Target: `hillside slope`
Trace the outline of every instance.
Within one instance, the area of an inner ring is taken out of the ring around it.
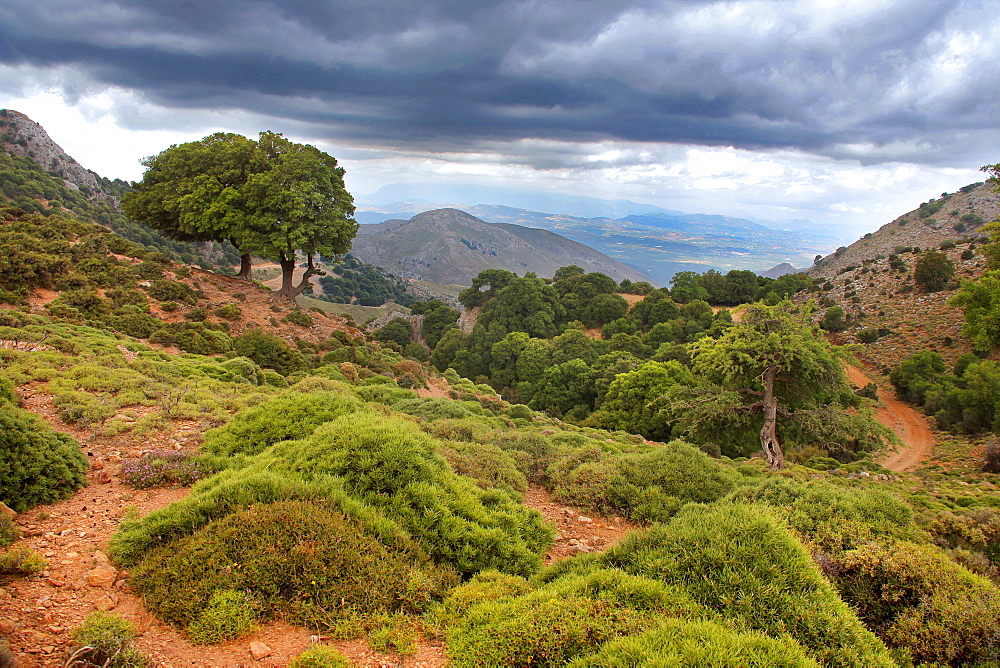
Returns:
[[[590,272],[603,272],[618,282],[627,278],[634,281],[648,280],[642,273],[591,248],[544,230],[533,229],[510,224],[490,224],[457,209],[440,209],[419,214],[407,221],[392,219],[376,225],[362,225],[353,245],[352,254],[365,261],[379,266],[399,276],[446,284],[468,284],[484,269],[504,269],[522,275],[529,271],[548,278],[560,267],[575,264]]]

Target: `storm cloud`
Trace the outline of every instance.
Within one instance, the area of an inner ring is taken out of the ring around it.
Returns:
[[[228,109],[285,120],[337,145],[465,152],[487,144],[525,140],[681,144],[767,150],[785,149],[874,163],[897,160],[969,167],[1000,135],[1000,23],[990,3],[972,0],[854,1],[653,2],[601,0],[523,1],[346,2],[229,0],[168,2],[124,1],[8,0],[0,26],[0,63],[9,67],[72,68],[80,88],[112,86],[135,91],[153,104],[179,109]],[[140,130],[145,122],[137,116],[127,121]]]

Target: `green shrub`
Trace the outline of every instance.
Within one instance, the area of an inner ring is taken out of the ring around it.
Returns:
[[[5,548],[12,544],[22,536],[15,524],[12,518],[5,513],[0,513],[0,548]]]
[[[252,599],[247,594],[237,591],[225,589],[214,591],[205,607],[188,626],[187,631],[193,644],[212,644],[236,639],[249,634],[254,630],[258,613]]]
[[[137,636],[135,628],[129,621],[111,613],[96,611],[89,614],[81,625],[72,632],[73,642],[80,647],[80,652],[73,654],[77,660],[91,666],[107,666],[111,668],[144,668],[154,663],[131,645]]]
[[[855,608],[866,624],[891,646],[906,648],[918,662],[966,665],[999,661],[1000,656],[1000,590],[990,581],[974,574],[950,560],[946,554],[935,547],[901,542],[887,545],[869,544],[844,554],[838,561],[837,585],[844,599]]]
[[[731,469],[692,446],[681,441],[674,441],[648,452],[612,455],[594,454],[595,461],[580,460],[576,466],[567,467],[558,462],[549,469],[557,497],[572,503],[604,510],[616,510],[643,521],[666,520],[686,501],[711,502],[728,493],[740,476]]]
[[[163,302],[167,301],[182,302],[193,305],[197,302],[197,298],[194,292],[187,284],[166,279],[158,279],[152,281],[146,289],[148,294],[159,301]]]
[[[513,600],[487,602],[471,608],[459,624],[449,631],[447,644],[452,666],[562,666],[572,659],[595,651],[606,641],[638,632],[650,626],[655,616],[581,597],[551,598],[547,596],[521,597]]]
[[[313,432],[316,427],[343,414],[359,410],[362,405],[356,398],[328,391],[317,391],[306,394],[297,392],[281,395],[256,406],[241,411],[225,425],[207,432],[202,446],[204,451],[214,455],[255,454],[280,441],[305,438]]]
[[[332,647],[321,645],[316,645],[308,649],[296,657],[292,658],[288,665],[288,668],[351,668],[354,664],[350,661],[340,652]]]
[[[242,317],[242,309],[236,304],[226,304],[215,309],[213,313],[217,317],[227,320],[236,320]]]
[[[311,316],[307,312],[300,309],[295,309],[286,315],[281,321],[297,325],[304,327],[308,327],[312,325],[313,321]]]
[[[76,441],[70,437],[54,431],[46,424],[26,411],[9,405],[0,405],[0,500],[18,513],[36,505],[53,502],[68,496],[85,484],[88,464]]]
[[[448,571],[421,565],[405,552],[387,547],[346,516],[317,504],[301,501],[284,501],[268,504],[258,504],[211,522],[188,536],[170,542],[152,551],[133,571],[132,582],[150,608],[170,622],[186,626],[198,620],[218,590],[244,592],[259,603],[260,614],[267,618],[282,614],[301,623],[325,623],[351,612],[366,613],[401,610],[415,613],[455,581]],[[217,616],[223,622],[226,616],[220,612]]]
[[[6,404],[14,406],[19,405],[20,401],[18,396],[15,391],[13,382],[1,376],[0,377],[0,406]]]
[[[284,376],[306,368],[305,361],[300,353],[289,346],[283,339],[258,329],[254,329],[233,340],[233,346],[237,353],[252,360],[262,368],[271,369]]]
[[[527,469],[526,452],[521,462],[510,452],[502,449],[493,444],[452,442],[437,449],[455,472],[476,480],[480,487],[486,489],[495,487],[523,492],[529,488],[523,469]]]
[[[913,534],[913,510],[909,505],[879,489],[852,489],[839,487],[823,481],[804,483],[784,478],[769,477],[753,486],[747,486],[735,491],[730,498],[742,502],[763,502],[770,505],[803,537],[813,546],[835,554],[884,537],[905,538]]]
[[[161,327],[149,337],[151,342],[170,346],[176,346],[186,352],[205,355],[224,354],[233,348],[233,340],[225,331],[219,331],[204,323],[196,322],[171,322],[161,323]]]
[[[883,644],[865,628],[821,574],[804,548],[763,506],[717,503],[710,507],[689,505],[669,522],[640,533],[634,533],[602,555],[601,562],[629,573],[683,588],[695,601],[744,627],[776,638],[786,634],[802,645],[811,657],[822,663],[857,665],[893,665]]]
[[[20,545],[0,551],[0,576],[20,575],[32,575],[43,570],[47,565],[45,559],[38,553],[24,545]]]
[[[772,638],[758,632],[733,630],[719,623],[666,619],[653,629],[641,634],[605,643],[597,653],[576,660],[567,665],[577,668],[591,667],[648,666],[764,666],[814,667],[819,665],[795,641],[788,637]]]
[[[187,313],[184,314],[184,318],[192,322],[202,322],[206,320],[208,316],[208,312],[206,308],[200,307],[190,309]]]

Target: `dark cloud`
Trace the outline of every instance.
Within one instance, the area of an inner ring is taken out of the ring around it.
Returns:
[[[630,2],[610,0],[464,0],[415,2],[356,0],[352,2],[223,0],[166,2],[86,0],[10,0],[0,24],[0,62],[10,65],[71,66],[96,84],[132,88],[153,102],[177,108],[237,109],[307,125],[333,142],[402,147],[435,144],[440,150],[460,150],[477,142],[537,138],[574,141],[604,139],[795,149],[845,156],[844,145],[871,145],[869,159],[878,159],[878,148],[895,144],[900,155],[918,138],[924,147],[905,158],[941,161],[962,159],[944,148],[958,130],[997,130],[1000,123],[996,83],[1000,76],[1000,53],[990,37],[998,23],[977,0],[887,2],[882,9],[849,1],[834,10],[808,2]],[[977,150],[972,140],[962,150]]]

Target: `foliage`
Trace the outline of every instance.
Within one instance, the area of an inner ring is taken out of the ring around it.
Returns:
[[[827,309],[820,323],[820,327],[826,331],[831,332],[836,332],[843,331],[847,326],[844,309],[839,306],[834,306]]]
[[[21,537],[21,533],[14,523],[12,518],[5,513],[0,513],[0,549],[5,548],[12,544]]]
[[[445,603],[457,619],[448,632],[449,657],[457,665],[495,665],[560,666],[577,657],[592,653],[607,641],[639,632],[654,625],[663,616],[685,615],[701,616],[706,612],[682,591],[645,578],[632,576],[608,568],[581,575],[572,574],[555,579],[533,591],[525,591],[517,582],[498,580],[494,574],[485,574],[456,589]]]
[[[642,521],[666,521],[686,502],[713,502],[727,494],[739,477],[732,470],[693,447],[679,440],[645,452],[614,454],[592,453],[582,462],[571,457],[550,466],[548,473],[557,497],[576,505],[593,507],[605,511],[615,511]]]
[[[790,636],[820,663],[863,665],[893,665],[884,646],[862,624],[825,579],[802,546],[762,506],[716,504],[709,507],[690,505],[666,524],[630,536],[606,552],[601,562],[629,573],[682,587],[695,601],[746,628],[776,638]]]
[[[350,217],[354,212],[353,200],[343,187],[343,170],[334,158],[312,146],[293,143],[273,132],[261,132],[257,142],[232,133],[216,133],[196,142],[174,145],[143,162],[146,168],[143,177],[121,201],[125,213],[181,240],[229,240],[245,254],[252,252],[278,261],[282,268],[282,295],[292,299],[303,290],[314,273],[313,258],[318,255],[329,256],[345,252],[358,227]],[[291,284],[297,251],[305,253],[309,266],[298,287]]]
[[[323,293],[319,298],[338,303],[354,303],[364,306],[381,306],[390,300],[407,307],[415,300],[414,296],[407,292],[407,285],[403,280],[374,265],[368,264],[348,254],[341,261],[332,267],[333,276],[322,276],[318,279]]]
[[[917,259],[914,275],[915,283],[927,293],[942,291],[955,274],[955,266],[946,254],[936,251],[926,251]]]
[[[288,663],[288,668],[351,668],[353,665],[341,652],[331,647],[323,645],[314,645],[294,658]]]
[[[296,392],[280,395],[237,414],[225,425],[207,432],[202,447],[209,454],[227,456],[240,455],[253,455],[280,441],[306,438],[319,426],[341,415],[361,409],[361,404],[356,398],[333,391],[317,391],[305,393]]]
[[[413,334],[413,329],[411,323],[407,320],[401,317],[395,317],[385,325],[374,332],[374,338],[381,342],[386,343],[391,341],[396,343],[401,347],[406,345],[412,340]]]
[[[994,270],[986,273],[977,280],[963,281],[959,292],[949,301],[950,305],[964,309],[965,322],[962,333],[971,339],[976,349],[984,352],[989,351],[1000,344],[1000,271]]]
[[[821,445],[834,457],[854,458],[857,451],[878,449],[892,434],[877,422],[870,410],[863,409],[847,383],[842,363],[843,351],[829,345],[810,323],[809,315],[786,301],[772,308],[758,303],[747,308],[740,323],[735,324],[717,339],[705,337],[691,346],[693,372],[707,384],[675,395],[670,409],[681,416],[678,427],[683,437],[694,443],[720,443],[725,454],[748,454],[770,443],[768,457],[771,466],[782,466],[783,457],[776,450],[779,443]]]
[[[26,411],[9,405],[0,405],[0,500],[14,510],[20,512],[36,505],[54,502],[70,495],[85,483],[88,464],[76,441],[70,437],[54,431],[43,422]]]
[[[662,666],[782,666],[806,668],[819,665],[793,640],[787,637],[773,638],[756,631],[737,631],[717,622],[665,619],[652,629],[641,634],[605,643],[597,653],[577,659],[568,665],[574,668],[653,665]]]
[[[915,661],[956,665],[965,665],[1000,661],[1000,592],[994,584],[954,563],[941,551],[932,547],[903,542],[886,545],[868,544],[845,554],[838,561],[837,586],[845,600],[857,610],[860,617],[889,645],[902,647],[911,652]]]
[[[380,610],[418,610],[451,581],[447,572],[415,561],[412,554],[383,545],[354,521],[324,505],[303,501],[283,501],[267,504],[256,504],[200,527],[191,534],[153,550],[133,571],[133,585],[143,594],[145,603],[168,621],[182,625],[205,625],[207,629],[228,619],[225,608],[234,606],[269,617],[284,613],[303,624],[329,621],[351,612],[370,612]],[[219,591],[242,592],[226,596],[204,622],[199,621]]]
[[[72,632],[73,642],[80,647],[73,655],[74,661],[73,665],[106,666],[110,668],[144,668],[154,664],[132,645],[139,634],[129,621],[113,613],[94,611],[87,615],[82,624]]]
[[[176,261],[201,264],[204,268],[211,268],[217,263],[222,267],[238,261],[238,253],[228,244],[209,244],[207,249],[201,250],[190,244],[169,239],[143,224],[127,219],[114,204],[114,199],[122,196],[130,188],[127,183],[118,179],[112,180],[97,176],[98,192],[70,188],[63,179],[50,174],[31,159],[0,150],[0,192],[17,207],[41,220],[55,221],[68,219],[98,223],[105,232],[109,228],[115,232],[114,241],[109,242],[108,249],[120,254],[133,255],[153,248]],[[48,209],[41,203],[45,200],[50,200]],[[3,243],[4,248],[17,248]]]
[[[284,376],[305,368],[306,364],[301,354],[288,345],[283,339],[259,329],[253,329],[240,336],[233,339],[233,349],[240,355],[252,360],[262,368],[269,368]]]
[[[137,489],[172,486],[189,486],[211,474],[204,465],[193,460],[189,454],[175,451],[147,452],[137,459],[127,459],[123,462],[121,473],[123,483]]]
[[[44,558],[39,554],[25,545],[20,545],[0,550],[0,577],[12,575],[22,576],[27,575],[33,575],[45,569],[47,564]]]
[[[253,600],[245,593],[228,589],[218,589],[213,592],[204,608],[188,626],[189,636],[193,644],[205,644],[218,643],[236,639],[249,634],[255,629],[257,614]]]
[[[604,426],[641,434],[651,439],[664,441],[670,439],[674,421],[668,411],[664,410],[663,399],[677,386],[694,386],[695,379],[690,370],[676,361],[664,362],[647,362],[630,371],[616,375],[608,389],[597,420]]]
[[[309,327],[313,324],[313,319],[306,311],[296,308],[287,314],[281,321],[304,327]]]
[[[411,314],[416,315],[422,315],[421,334],[429,347],[434,348],[446,332],[457,327],[457,321],[460,314],[441,300],[435,299],[424,302],[414,303],[411,307]]]

